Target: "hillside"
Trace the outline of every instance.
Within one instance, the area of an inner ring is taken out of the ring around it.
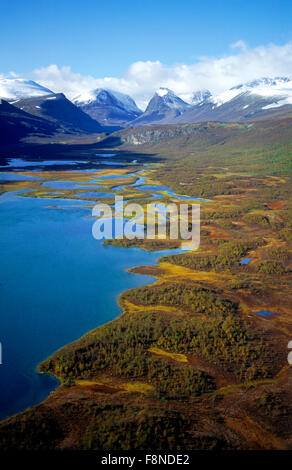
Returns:
[[[142,114],[142,112],[137,106],[134,100],[130,96],[112,90],[102,89],[98,89],[82,93],[73,99],[74,104],[79,107],[90,116],[105,126],[123,126],[132,121]]]
[[[5,101],[0,99],[0,145],[17,144],[22,139],[32,135],[32,134],[41,138],[46,137],[52,137],[57,132],[58,128],[57,124],[29,114]]]
[[[155,125],[123,130],[112,134],[110,140],[120,142],[123,148],[132,147],[136,151],[156,153],[163,156],[168,160],[176,160],[179,173],[184,170],[184,161],[196,166],[200,163],[205,166],[215,164],[230,167],[234,170],[244,169],[247,163],[255,171],[274,171],[290,173],[291,165],[291,137],[292,115],[290,114],[282,119],[278,119],[245,123],[225,123],[209,122],[194,124],[172,125],[165,125],[159,126]]]
[[[180,98],[173,92],[166,88],[159,88],[154,95],[150,100],[146,109],[144,113],[136,119],[127,124],[131,127],[134,127],[144,125],[148,125],[154,123],[164,124],[168,124],[176,120],[179,116],[183,115],[190,106],[189,104],[185,102]]]
[[[13,105],[28,113],[48,120],[73,132],[96,133],[104,131],[103,127],[97,122],[68,100],[61,92],[57,94],[52,94],[44,96],[19,100],[14,102]]]

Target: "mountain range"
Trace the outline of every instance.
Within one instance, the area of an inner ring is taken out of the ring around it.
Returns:
[[[40,136],[62,134],[94,134],[109,132],[127,127],[137,127],[154,124],[189,124],[208,121],[229,122],[238,122],[271,119],[275,116],[284,116],[292,112],[292,79],[287,77],[261,78],[236,86],[217,95],[212,94],[209,90],[196,90],[188,103],[167,88],[159,88],[150,100],[145,111],[140,110],[133,99],[128,95],[115,91],[101,88],[86,92],[82,92],[71,101],[63,93],[55,93],[33,81],[21,79],[0,79],[0,133],[1,143],[13,138],[13,133],[20,138],[24,138],[33,134]]]
[[[176,123],[193,123],[206,121],[240,122],[248,120],[252,120],[269,116],[271,110],[279,108],[292,109],[292,80],[286,77],[281,77],[273,79],[265,78],[236,86],[216,96],[211,95],[204,97],[181,116],[176,119]]]
[[[264,78],[236,86],[218,95],[212,95],[209,90],[200,90],[195,92],[190,103],[186,103],[178,97],[170,90],[161,87],[154,95],[143,114],[128,124],[129,126],[134,127],[147,124],[182,124],[202,122],[206,121],[239,122],[268,118],[273,116],[275,111],[281,110],[285,112],[292,110],[292,79],[286,77]]]

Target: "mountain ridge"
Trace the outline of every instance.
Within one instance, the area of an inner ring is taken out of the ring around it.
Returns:
[[[122,126],[135,119],[143,113],[137,106],[134,100],[128,95],[111,90],[99,88],[79,95],[73,99],[73,103],[79,107],[92,118],[104,125]]]
[[[93,119],[76,106],[61,93],[54,94],[24,99],[14,102],[13,105],[25,111],[30,114],[46,119],[64,127],[65,128],[78,131],[82,131],[86,133],[103,132],[103,128],[97,121]]]
[[[100,88],[80,93],[71,101],[66,98],[64,94],[54,92],[33,81],[22,79],[0,79],[0,97],[32,115],[44,118],[72,131],[81,131],[86,133],[107,131],[112,132],[119,128],[136,127],[155,124],[163,125],[174,124],[189,124],[209,121],[218,122],[241,122],[272,119],[276,116],[284,116],[292,112],[292,79],[288,77],[264,77],[237,85],[216,95],[205,89],[195,91],[188,103],[182,99],[171,90],[164,87],[159,88],[151,98],[145,111],[140,110],[133,99],[128,95],[112,90]],[[102,128],[107,125],[107,129]]]
[[[9,78],[0,78],[0,97],[9,102],[12,102],[21,99],[47,95],[54,94],[51,90],[43,86],[32,80],[27,80],[20,78],[11,79]]]
[[[139,117],[133,121],[129,123],[129,126],[132,127],[140,126],[142,124],[151,124],[156,122],[168,124],[169,123],[182,114],[191,106],[179,97],[170,89],[160,87],[155,93],[149,102],[147,107],[144,113]]]

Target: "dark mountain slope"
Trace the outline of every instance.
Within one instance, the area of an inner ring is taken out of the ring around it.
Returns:
[[[22,110],[10,104],[4,100],[0,100],[0,145],[16,144],[22,139],[32,134],[42,136],[53,136],[58,129],[58,125],[53,122],[48,121],[39,117],[33,116]]]
[[[24,99],[13,103],[14,105],[30,114],[49,120],[71,131],[75,131],[87,133],[96,133],[104,131],[103,127],[95,120],[89,116],[65,97],[62,93],[61,93],[39,97]]]
[[[159,123],[160,124],[168,124],[174,121],[178,117],[184,113],[190,106],[169,89],[164,88],[160,88],[154,95],[150,101],[144,113],[139,117],[130,123],[129,124],[130,127],[134,127],[149,124]]]
[[[134,100],[130,96],[110,90],[102,89],[97,89],[87,94],[83,94],[75,98],[73,102],[91,117],[106,126],[124,126],[131,121],[135,119],[143,113],[137,106]]]
[[[249,120],[258,119],[262,117],[267,119],[271,114],[273,117],[274,111],[278,109],[277,107],[268,109],[277,101],[277,97],[272,96],[266,97],[254,94],[247,91],[238,95],[229,101],[217,107],[212,101],[207,100],[195,106],[194,105],[181,115],[176,118],[174,122],[179,123],[193,123],[207,121],[236,122],[243,122]],[[285,109],[290,108],[292,111],[292,105],[285,105]]]

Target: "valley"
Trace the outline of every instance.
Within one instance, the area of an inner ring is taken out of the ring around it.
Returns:
[[[33,205],[46,217],[53,213],[54,231],[58,230],[58,219],[76,234],[71,262],[82,268],[85,292],[90,285],[95,295],[88,304],[80,305],[74,331],[65,338],[62,332],[70,317],[61,315],[59,342],[48,343],[39,361],[40,376],[57,378],[60,384],[44,401],[0,423],[0,440],[2,449],[53,449],[154,450],[291,449],[292,410],[291,405],[291,367],[288,362],[288,343],[292,338],[291,240],[291,116],[246,123],[207,122],[195,124],[155,125],[117,131],[90,144],[55,145],[54,160],[61,160],[60,155],[77,164],[42,168],[39,148],[45,156],[51,145],[21,145],[39,165],[13,170],[21,178],[40,178],[21,181],[1,180],[2,199],[11,197],[11,203]],[[113,203],[110,193],[121,195],[126,199],[146,206],[155,194],[155,202],[179,203],[181,195],[201,205],[201,243],[197,251],[180,252],[178,240],[115,240],[98,245],[88,232],[92,220],[83,216],[98,201]],[[79,261],[79,249],[82,256],[95,259],[95,250],[113,263],[103,275],[96,264],[90,278],[88,268]],[[107,294],[112,268],[119,280],[119,288]],[[77,236],[84,222],[87,227],[86,235]],[[102,295],[109,296],[110,302],[99,303]],[[87,153],[85,163],[80,162],[83,151]],[[263,316],[261,311],[270,311],[275,315]],[[65,238],[59,241],[60,248],[67,244]],[[75,221],[75,209],[82,218]],[[82,196],[85,191],[93,193],[90,197]],[[51,336],[49,322],[44,327]],[[105,285],[98,284],[104,274]],[[104,161],[116,163],[112,168]],[[60,271],[64,279],[70,274]],[[96,311],[104,314],[96,318]]]

